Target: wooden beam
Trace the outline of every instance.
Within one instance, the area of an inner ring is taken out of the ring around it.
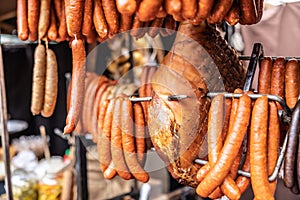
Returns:
[[[0,22],[10,19],[16,17],[16,11],[14,11],[16,10],[5,13],[1,15],[0,16]]]

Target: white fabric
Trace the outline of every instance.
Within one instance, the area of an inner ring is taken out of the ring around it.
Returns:
[[[276,5],[280,5],[285,3],[289,3],[300,2],[300,0],[265,0],[264,2],[269,4]]]
[[[241,31],[245,45],[244,54],[249,55],[251,54],[254,43],[259,42],[263,44],[264,50],[265,55],[272,56],[300,56],[300,36],[299,38],[300,30],[300,3],[287,3],[279,6],[275,6],[268,9],[264,11],[261,21],[257,24],[248,26],[241,26]]]

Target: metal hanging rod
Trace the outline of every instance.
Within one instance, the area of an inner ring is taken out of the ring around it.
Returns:
[[[288,136],[286,135],[285,139],[278,158],[277,161],[275,168],[273,172],[268,178],[268,179],[270,182],[275,180],[276,179],[278,175],[282,164],[284,159],[285,152],[286,152]],[[239,169],[237,173],[240,175],[250,178],[250,172],[244,171]],[[199,159],[195,159],[194,162],[201,165],[204,165],[209,162],[208,161]]]
[[[269,181],[274,181],[278,175],[281,166],[283,161],[287,146],[288,134],[286,134],[283,145],[280,152],[279,156],[277,160],[276,166],[273,172],[269,177]],[[248,95],[251,99],[255,99],[259,98],[263,96],[267,96],[269,100],[272,100],[277,102],[281,105],[284,110],[285,113],[289,116],[291,116],[292,112],[290,108],[286,105],[286,103],[281,97],[274,95],[254,94],[248,94]],[[207,93],[207,97],[212,98],[219,94],[223,94],[225,98],[238,98],[242,96],[242,94],[229,93],[225,93],[211,92],[212,93]],[[130,101],[135,102],[151,101],[153,97],[144,97],[138,98],[140,97],[129,97]],[[172,96],[168,96],[168,100],[171,100],[176,101],[189,97],[186,95],[170,95]],[[245,171],[241,170],[238,170],[238,174],[246,177],[250,177],[250,172]],[[200,159],[195,159],[194,162],[198,164],[205,165],[208,161]]]
[[[248,94],[248,96],[252,99],[257,99],[263,96],[267,96],[269,100],[275,101],[279,103],[287,114],[291,117],[292,111],[287,105],[284,99],[280,97],[275,95],[265,94]],[[238,98],[242,96],[242,94],[226,93],[221,93],[227,98]],[[215,95],[221,94],[219,93],[214,92],[210,93],[207,93],[207,96],[211,98],[217,96]]]
[[[251,60],[251,56],[244,55],[240,55],[239,58],[239,60]],[[286,60],[295,59],[297,60],[300,61],[300,57],[285,56],[281,56],[284,57]],[[265,56],[267,57],[271,57],[272,59],[273,60],[274,60],[279,57],[282,57],[280,56]],[[263,60],[264,56],[262,56],[257,59],[262,60]]]
[[[23,48],[28,45],[31,44],[38,44],[38,41],[34,41],[34,42],[28,40],[24,41],[20,40],[17,35],[1,34],[0,35],[0,44],[4,47],[10,47]],[[48,44],[58,44],[58,42],[54,41],[49,41]]]
[[[152,97],[138,97],[133,96],[129,97],[129,100],[133,102],[148,102],[152,100]],[[171,95],[166,98],[170,101],[178,101],[186,98],[190,98],[186,95]]]
[[[262,94],[248,94],[248,96],[252,99],[256,99],[263,96],[267,96],[269,100],[275,101],[279,103],[282,107],[288,116],[290,116],[292,113],[291,109],[288,107],[285,101],[285,100],[280,97],[275,95],[271,95],[267,94],[268,95]],[[225,98],[239,98],[243,95],[242,94],[228,93],[210,92],[206,94],[208,98],[209,97],[212,98],[219,94],[223,94]],[[129,100],[133,102],[148,102],[152,100],[152,97],[136,97],[133,96],[129,97]],[[171,95],[166,98],[170,101],[178,101],[186,98],[190,98],[186,95]]]

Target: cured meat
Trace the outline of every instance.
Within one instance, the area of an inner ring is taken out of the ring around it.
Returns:
[[[207,125],[207,116],[210,103],[210,99],[206,95],[207,92],[216,92],[224,91],[233,92],[234,89],[242,86],[245,72],[242,64],[239,60],[237,54],[225,41],[214,27],[208,25],[204,22],[197,26],[192,25],[188,21],[181,23],[171,51],[164,59],[161,65],[153,76],[152,81],[152,87],[154,92],[153,99],[149,106],[149,117],[148,121],[151,140],[159,155],[165,162],[169,171],[176,180],[183,184],[195,187],[200,183],[195,177],[201,165],[194,164],[194,160],[199,157],[201,158],[207,156],[207,143],[206,139]],[[188,98],[176,101],[168,101],[167,96],[177,94],[188,95]]]

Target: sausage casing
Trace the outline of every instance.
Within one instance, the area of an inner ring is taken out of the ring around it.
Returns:
[[[123,15],[125,15],[129,16],[133,15],[137,8],[137,4],[136,0],[116,0],[116,5],[119,12]]]
[[[291,188],[292,188],[295,182],[294,181],[294,174],[295,168],[296,156],[298,144],[298,136],[300,129],[300,101],[298,101],[293,111],[292,115],[292,119],[290,125],[290,127],[287,134],[289,134],[287,146],[284,163],[284,183],[286,187]]]
[[[145,162],[146,151],[145,132],[145,124],[144,113],[142,105],[139,103],[135,103],[133,106],[134,113],[135,131],[135,143],[137,155],[137,158],[141,166],[143,166]]]
[[[55,54],[51,49],[47,49],[47,60],[46,69],[45,88],[45,92],[43,109],[41,112],[42,116],[46,117],[50,117],[53,114],[55,107],[57,99],[58,89],[58,69],[57,62]]]
[[[239,22],[243,25],[248,25],[256,23],[258,16],[256,5],[256,4],[255,0],[240,0],[240,8],[241,14]]]
[[[82,34],[86,36],[89,36],[91,34],[93,25],[93,0],[85,0],[84,5],[83,21],[82,26]]]
[[[73,40],[71,45],[72,49],[72,81],[71,79],[72,88],[70,102],[70,107],[66,120],[66,125],[64,129],[64,133],[71,133],[75,128],[81,114],[83,100],[84,98],[85,82],[86,70],[86,66],[85,62],[86,58],[86,54],[84,44],[82,40],[80,39],[76,39],[74,40]]]
[[[43,39],[46,35],[50,24],[50,15],[51,1],[49,0],[41,0],[40,9],[39,21],[38,28],[38,37],[39,39]]]
[[[149,180],[149,176],[147,172],[143,169],[138,161],[135,146],[134,136],[133,132],[134,128],[133,123],[133,113],[131,101],[128,99],[124,99],[122,103],[122,115],[121,119],[122,135],[122,144],[124,151],[124,156],[128,167],[133,176],[138,180],[145,183]]]
[[[102,131],[98,136],[97,144],[98,154],[100,165],[102,171],[105,171],[109,165],[112,159],[111,151],[111,147],[112,129],[113,115],[115,103],[115,100],[105,100],[103,107],[106,107],[106,111],[105,108],[102,110],[105,114],[105,119],[103,123],[103,126]]]
[[[183,18],[188,19],[193,19],[196,14],[197,10],[198,2],[197,0],[191,0],[187,1],[181,1],[182,3],[182,8],[181,10]]]
[[[279,144],[280,140],[280,124],[278,116],[278,112],[276,104],[273,102],[269,102],[269,119],[268,128],[267,145],[268,143],[267,150],[267,155],[268,173],[269,177],[272,174],[275,169],[278,157]],[[272,193],[274,194],[276,187],[276,182],[278,181],[274,180],[276,181],[270,182],[270,188]]]
[[[18,0],[17,3],[17,23],[18,37],[22,40],[27,40],[28,38],[28,30],[27,13],[27,1],[25,0]]]
[[[209,23],[216,23],[221,22],[229,11],[233,3],[233,0],[228,0],[226,1],[216,1],[213,7],[213,9],[210,16],[209,15],[208,19],[207,19]]]
[[[250,135],[250,165],[251,181],[254,194],[256,199],[274,199],[273,195],[270,189],[268,180],[267,161],[267,139],[268,117],[268,100],[267,96],[262,96],[256,100],[253,108],[251,120]]]
[[[81,34],[82,23],[83,19],[84,4],[84,0],[65,0],[66,18],[67,27],[68,33],[71,37],[77,36]]]
[[[115,166],[115,168],[117,172],[120,177],[126,180],[128,180],[132,177],[126,164],[126,163],[123,151],[123,139],[121,127],[123,125],[121,124],[122,116],[120,115],[125,114],[121,112],[122,110],[122,105],[123,99],[121,98],[117,98],[115,104],[115,108],[113,116],[112,127],[111,137],[115,139],[111,139],[111,146],[112,160]]]
[[[28,22],[29,36],[29,40],[34,41],[36,41],[38,37],[38,24],[40,9],[40,1],[36,0],[28,0]],[[24,17],[23,15],[22,17]]]
[[[36,47],[34,55],[33,80],[32,85],[31,108],[31,111],[33,115],[41,114],[40,113],[43,107],[44,99],[45,82],[46,68],[46,51],[44,46],[40,44]]]
[[[116,4],[115,0],[102,0],[102,6],[103,10],[107,23],[109,30],[109,37],[111,37],[118,33],[119,31],[119,24],[118,15],[117,11]]]
[[[300,82],[299,73],[299,64],[297,60],[296,59],[292,59],[288,61],[286,65],[285,78],[285,92],[286,102],[288,106],[292,109],[295,105],[297,103],[298,97],[300,93],[299,82]]]
[[[154,20],[156,16],[159,11],[159,9],[163,2],[163,0],[158,0],[154,1],[150,0],[142,0],[140,4],[136,14],[137,14],[139,20],[143,22],[145,22],[149,21]]]
[[[108,33],[108,28],[107,24],[103,10],[101,0],[95,0],[94,3],[94,11],[93,20],[95,28],[97,32],[101,39],[107,37]]]
[[[271,85],[272,67],[272,58],[270,57],[266,57],[261,61],[260,66],[259,72],[258,85],[258,92],[261,94],[270,94],[271,90]]]

